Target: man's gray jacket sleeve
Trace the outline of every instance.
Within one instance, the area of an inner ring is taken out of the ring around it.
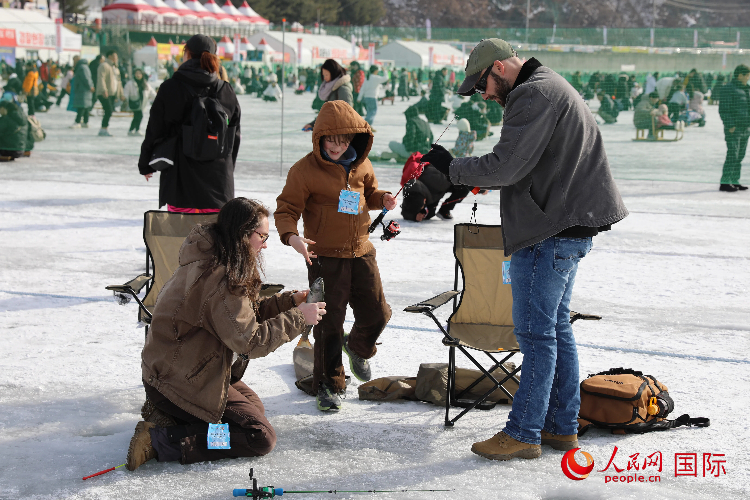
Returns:
[[[512,106],[506,109],[500,140],[494,147],[492,152],[480,157],[455,158],[450,165],[450,176],[452,183],[485,188],[490,188],[515,184],[529,174],[541,157],[557,125],[558,119],[556,110],[551,101],[531,85],[522,85],[513,90],[514,97]]]

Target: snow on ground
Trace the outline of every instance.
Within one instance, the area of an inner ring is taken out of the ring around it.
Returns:
[[[580,440],[580,447],[595,457],[595,471],[605,469],[616,445],[614,464],[628,472],[660,477],[660,483],[605,484],[605,472],[596,472],[584,481],[572,482],[560,472],[561,453],[544,446],[541,459],[492,462],[471,454],[470,445],[500,431],[510,407],[471,412],[450,429],[443,428],[443,410],[424,402],[378,403],[357,400],[356,382],[351,385],[342,412],[322,415],[310,398],[293,387],[292,344],[253,362],[244,379],[260,394],[278,434],[278,446],[268,457],[189,465],[148,463],[134,473],[121,470],[83,482],[82,476],[123,463],[144,396],[139,373],[143,331],[136,326],[136,306],[117,306],[103,287],[124,282],[143,271],[142,213],[156,208],[158,181],[145,182],[135,169],[140,142],[126,136],[129,120],[115,117],[111,129],[116,138],[97,138],[97,117],[89,130],[68,130],[73,115],[58,109],[39,116],[49,135],[28,159],[0,165],[0,329],[3,348],[0,381],[0,498],[208,498],[230,498],[233,489],[251,485],[246,476],[252,466],[262,485],[272,484],[288,490],[454,489],[450,492],[339,494],[335,498],[449,499],[458,497],[535,499],[746,498],[750,493],[747,461],[750,311],[750,193],[719,193],[718,182],[725,149],[716,107],[708,107],[708,126],[686,130],[684,141],[673,143],[633,143],[632,112],[621,113],[619,124],[602,127],[613,170],[631,215],[595,240],[594,250],[580,265],[573,301],[574,309],[603,315],[602,322],[576,322],[582,376],[613,367],[631,367],[654,375],[668,386],[676,404],[675,415],[710,416],[712,426],[621,437],[594,430]],[[452,225],[439,220],[410,224],[394,214],[404,230],[393,242],[375,241],[386,295],[395,313],[372,362],[374,376],[415,375],[420,363],[448,361],[440,336],[427,317],[403,313],[403,307],[451,288],[453,282]],[[241,95],[244,136],[236,175],[237,195],[256,198],[273,208],[290,164],[310,150],[310,136],[298,130],[311,118],[309,95],[288,98],[284,127],[284,166],[279,165],[280,106]],[[273,237],[265,254],[268,280],[294,288],[307,286],[303,259]],[[375,152],[403,136],[403,103],[382,106],[376,119]],[[477,197],[479,223],[499,224],[498,193]],[[698,477],[675,477],[675,453],[697,453]],[[401,165],[382,163],[375,168],[382,187],[397,190]],[[703,453],[724,454],[725,474],[704,477],[700,461]],[[661,451],[663,469],[626,470],[632,454],[643,457]],[[456,222],[468,222],[473,198],[456,207]],[[490,151],[496,137],[477,143],[475,154]],[[440,143],[452,145],[457,133],[453,125]],[[331,498],[330,494],[297,495],[292,498]],[[433,126],[436,138],[445,126]]]

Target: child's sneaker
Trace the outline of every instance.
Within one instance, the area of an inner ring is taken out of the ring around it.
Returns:
[[[348,342],[349,336],[348,334],[343,337],[343,351],[349,356],[350,362],[350,368],[355,377],[365,383],[371,379],[371,370],[368,361],[348,349]]]
[[[338,394],[332,391],[332,390],[326,383],[320,382],[316,400],[318,409],[322,411],[339,411],[342,405],[341,400]]]

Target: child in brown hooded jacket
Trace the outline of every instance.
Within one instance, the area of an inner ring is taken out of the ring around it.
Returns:
[[[376,354],[375,342],[391,317],[391,310],[385,299],[375,256],[375,248],[369,240],[369,210],[392,209],[396,206],[395,196],[380,189],[368,156],[374,138],[370,127],[350,105],[343,101],[332,101],[323,104],[313,129],[313,151],[297,162],[289,171],[286,184],[278,198],[274,219],[282,243],[291,246],[307,260],[310,284],[318,277],[323,277],[326,291],[325,301],[327,314],[313,330],[314,350],[313,390],[317,393],[317,407],[323,411],[340,409],[341,403],[339,396],[346,389],[342,350],[349,356],[351,372],[362,381],[370,380],[371,374],[367,360]],[[343,335],[347,304],[353,308],[355,321],[349,335]],[[304,237],[298,235],[297,224],[301,215],[304,225]]]

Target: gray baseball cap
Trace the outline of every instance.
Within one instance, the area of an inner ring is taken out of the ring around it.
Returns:
[[[516,55],[510,44],[503,40],[498,38],[483,39],[479,43],[472,51],[468,59],[465,70],[466,76],[458,91],[459,95],[469,96],[475,93],[474,85],[477,83],[483,72],[497,60],[502,61],[510,58]]]

